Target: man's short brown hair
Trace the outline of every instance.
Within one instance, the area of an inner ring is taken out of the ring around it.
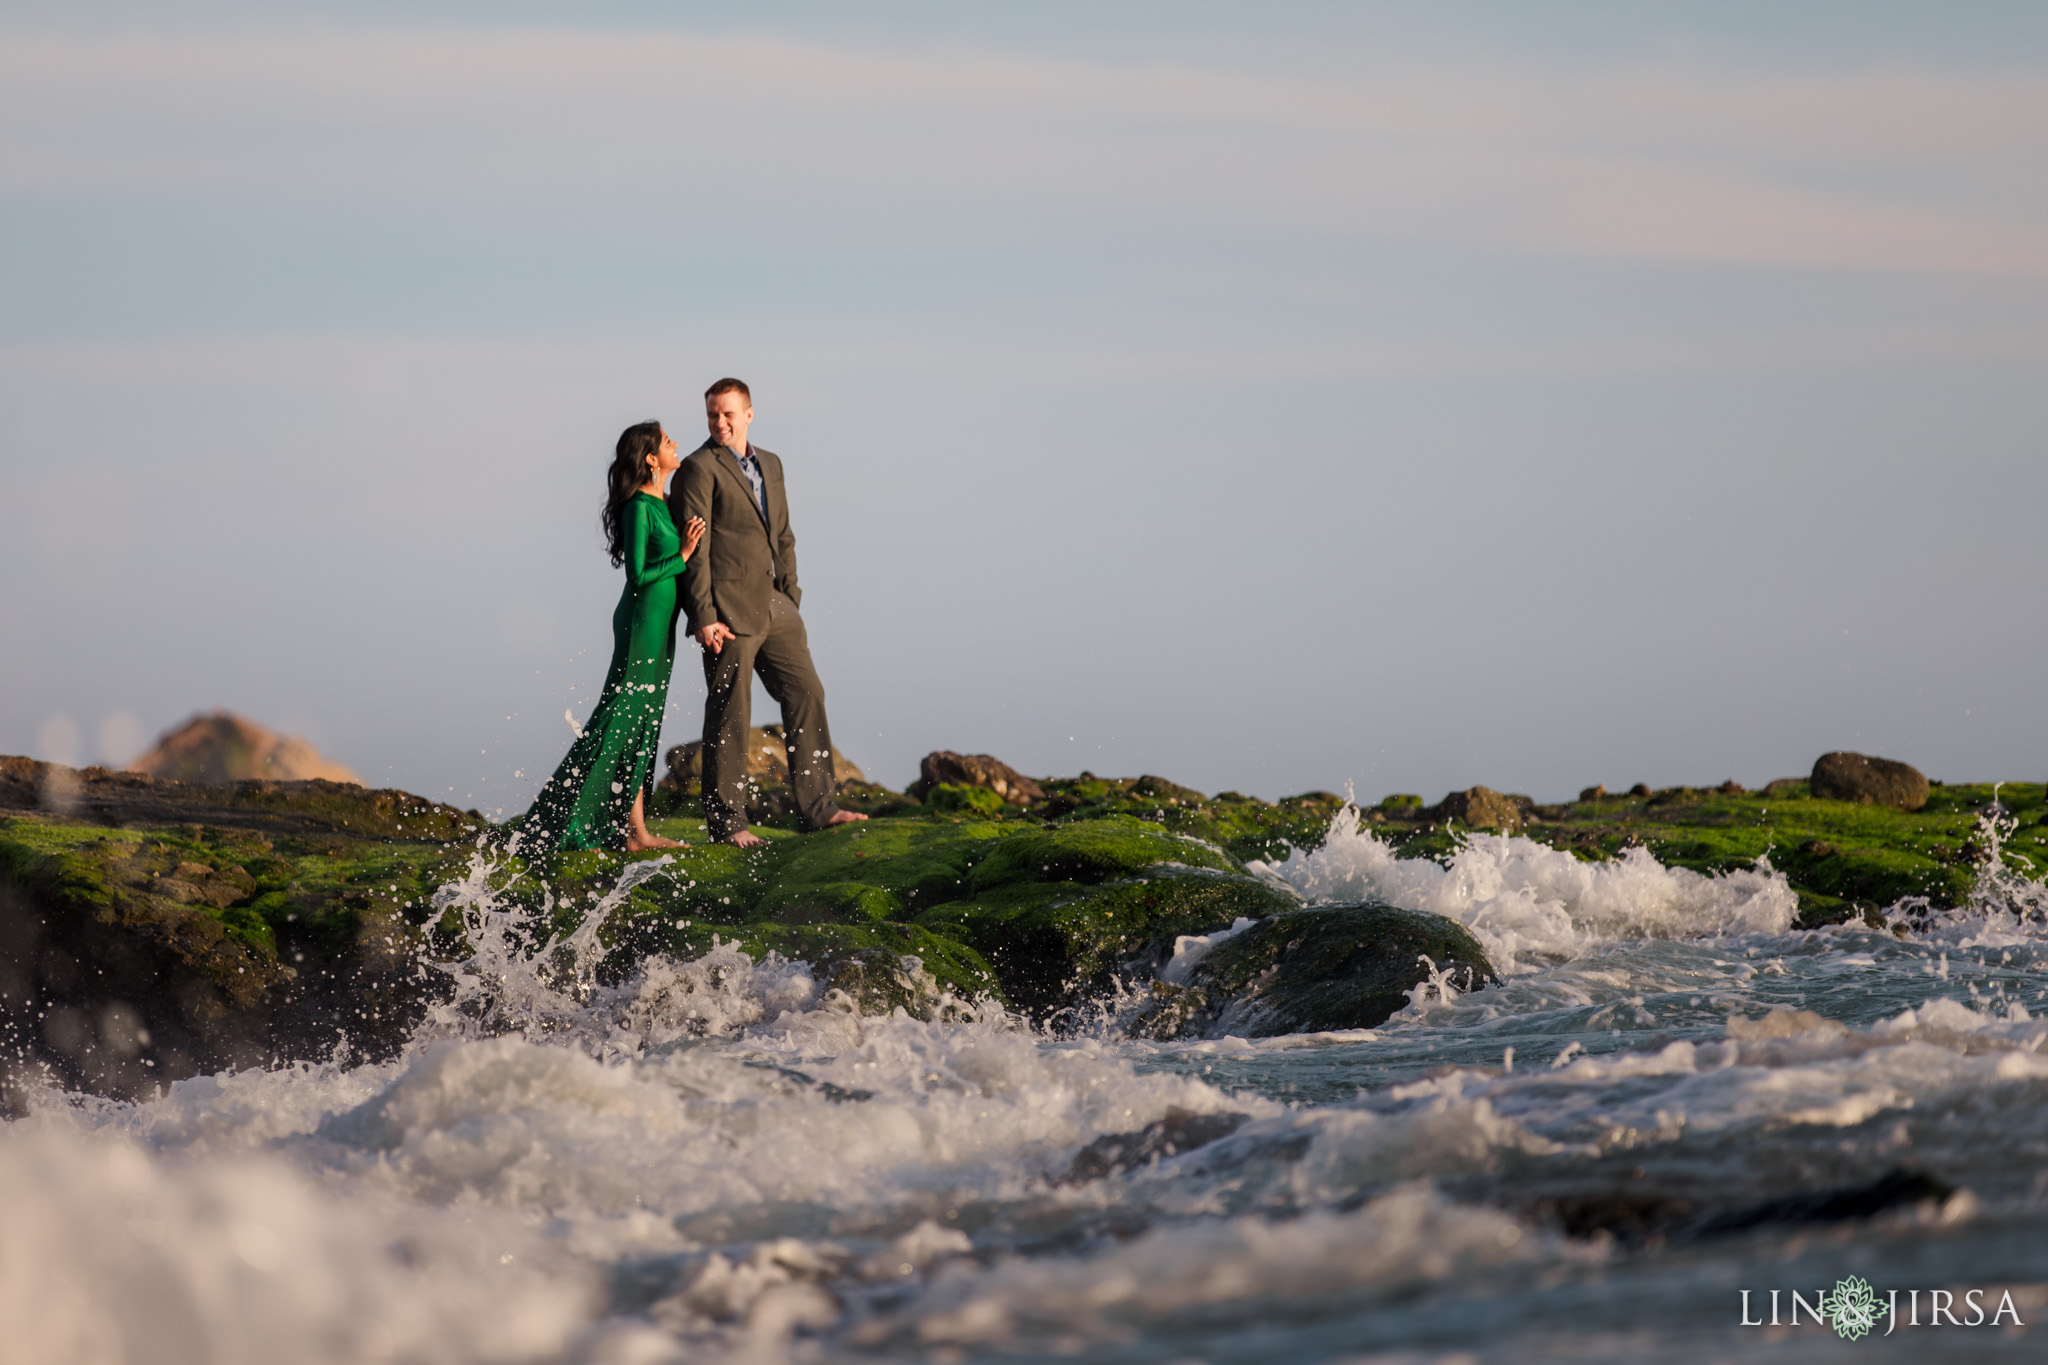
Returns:
[[[747,385],[737,378],[727,377],[717,380],[705,393],[705,399],[708,401],[723,393],[738,392],[751,407],[751,394]]]

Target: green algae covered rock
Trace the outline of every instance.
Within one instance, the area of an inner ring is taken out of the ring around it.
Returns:
[[[1260,1037],[1291,1033],[1376,1027],[1411,1001],[1409,992],[1432,976],[1431,967],[1458,990],[1476,989],[1498,980],[1478,941],[1461,925],[1437,915],[1374,904],[1294,910],[1263,919],[1217,944],[1187,972],[1184,984],[1159,986],[1154,1003],[1131,1027],[1135,1034],[1163,1039],[1231,1034]]]
[[[1119,976],[1145,981],[1171,954],[1177,936],[1207,933],[1243,917],[1256,918],[1294,909],[1298,903],[1285,892],[1248,875],[1180,867],[1152,868],[1148,875],[1088,886],[1073,882],[1002,885],[967,900],[936,906],[919,917],[918,924],[973,946],[992,965],[1012,1003],[1040,1016],[1108,991]]]
[[[1057,825],[935,815],[840,826],[802,837],[782,835],[747,853],[724,846],[694,847],[673,855],[673,874],[638,886],[603,939],[612,950],[611,971],[622,971],[650,951],[701,953],[717,937],[752,954],[770,949],[823,966],[858,947],[915,955],[941,988],[963,998],[985,994],[1041,1014],[1108,986],[1118,965],[1170,955],[1173,937],[1293,907],[1290,895],[1246,875],[1230,854],[1124,814]],[[585,852],[555,861],[550,882],[572,902],[615,877],[624,860],[617,855]]]
[[[193,823],[140,831],[20,814],[0,817],[0,1053],[42,1063],[65,1085],[128,1096],[192,1074],[326,1054],[345,1037],[360,1054],[379,1055],[404,1041],[425,1008],[415,957],[430,889],[451,874],[458,859],[442,845],[340,842],[324,834],[266,834],[243,827]],[[304,830],[308,817],[294,812],[284,828]]]
[[[925,797],[924,804],[935,810],[966,812],[986,816],[1001,814],[1007,804],[1001,795],[986,787],[959,783],[942,783],[931,787]]]
[[[1038,881],[1092,883],[1134,874],[1162,864],[1242,873],[1243,864],[1224,851],[1195,838],[1171,834],[1160,826],[1129,815],[1119,814],[1020,832],[1001,842],[974,868],[973,889],[981,892],[1009,883]]]
[[[988,964],[970,948],[912,925],[785,925],[758,921],[728,940],[757,960],[770,952],[810,964],[822,991],[843,991],[851,1004],[864,1014],[888,1014],[899,1007],[915,1018],[937,1017],[951,1003],[967,1003],[984,997],[1001,1000],[1002,991]],[[710,934],[683,937],[674,943],[680,957],[695,957],[712,947]]]

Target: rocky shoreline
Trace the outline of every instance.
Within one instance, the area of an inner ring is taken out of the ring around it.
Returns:
[[[1228,792],[1211,796],[1160,778],[1025,778],[989,756],[934,753],[908,795],[851,778],[841,799],[876,818],[811,836],[782,831],[773,736],[762,732],[757,816],[770,840],[754,852],[697,843],[625,896],[602,932],[599,977],[616,982],[653,952],[695,958],[720,943],[811,962],[821,986],[861,1010],[927,1013],[986,995],[1044,1022],[1116,1000],[1131,1031],[1156,1038],[1374,1027],[1431,978],[1481,988],[1495,975],[1477,941],[1452,920],[1379,905],[1308,908],[1246,864],[1318,845],[1343,801],[1320,791],[1272,803]],[[448,985],[427,963],[460,958],[468,945],[432,898],[481,852],[495,863],[498,895],[560,932],[618,880],[626,859],[597,851],[562,856],[527,877],[504,849],[512,828],[402,792],[323,781],[198,784],[0,757],[0,1073],[39,1070],[68,1088],[126,1097],[190,1074],[330,1056],[338,1046],[372,1058],[397,1050]],[[1923,897],[1929,914],[1966,902],[1987,857],[1977,817],[1994,803],[1992,787],[1930,784],[1904,766],[1828,754],[1808,780],[1610,794],[1597,787],[1560,806],[1475,787],[1426,807],[1418,797],[1391,796],[1362,813],[1369,828],[1403,857],[1448,857],[1473,828],[1510,831],[1600,861],[1641,844],[1666,864],[1723,873],[1767,855],[1800,895],[1800,927],[1812,928]],[[2043,787],[2008,783],[1995,796],[2011,834],[1997,855],[2018,874],[2041,876]],[[662,791],[659,830],[701,841],[688,754],[678,751]],[[1241,928],[1171,982],[1161,976],[1180,939]],[[1869,773],[1877,796],[1841,786]]]

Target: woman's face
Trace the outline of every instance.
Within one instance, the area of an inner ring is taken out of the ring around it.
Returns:
[[[664,430],[661,436],[657,452],[649,457],[649,463],[652,476],[658,479],[666,477],[679,467],[680,459],[677,442]]]

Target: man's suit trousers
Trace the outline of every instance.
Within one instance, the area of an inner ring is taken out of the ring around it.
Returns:
[[[702,743],[704,803],[709,836],[719,840],[747,827],[746,792],[752,675],[756,671],[781,709],[787,757],[800,820],[806,831],[822,828],[836,809],[836,780],[822,685],[814,669],[801,616],[789,598],[779,591],[772,593],[768,630],[727,640],[719,652],[702,651],[707,693]]]

